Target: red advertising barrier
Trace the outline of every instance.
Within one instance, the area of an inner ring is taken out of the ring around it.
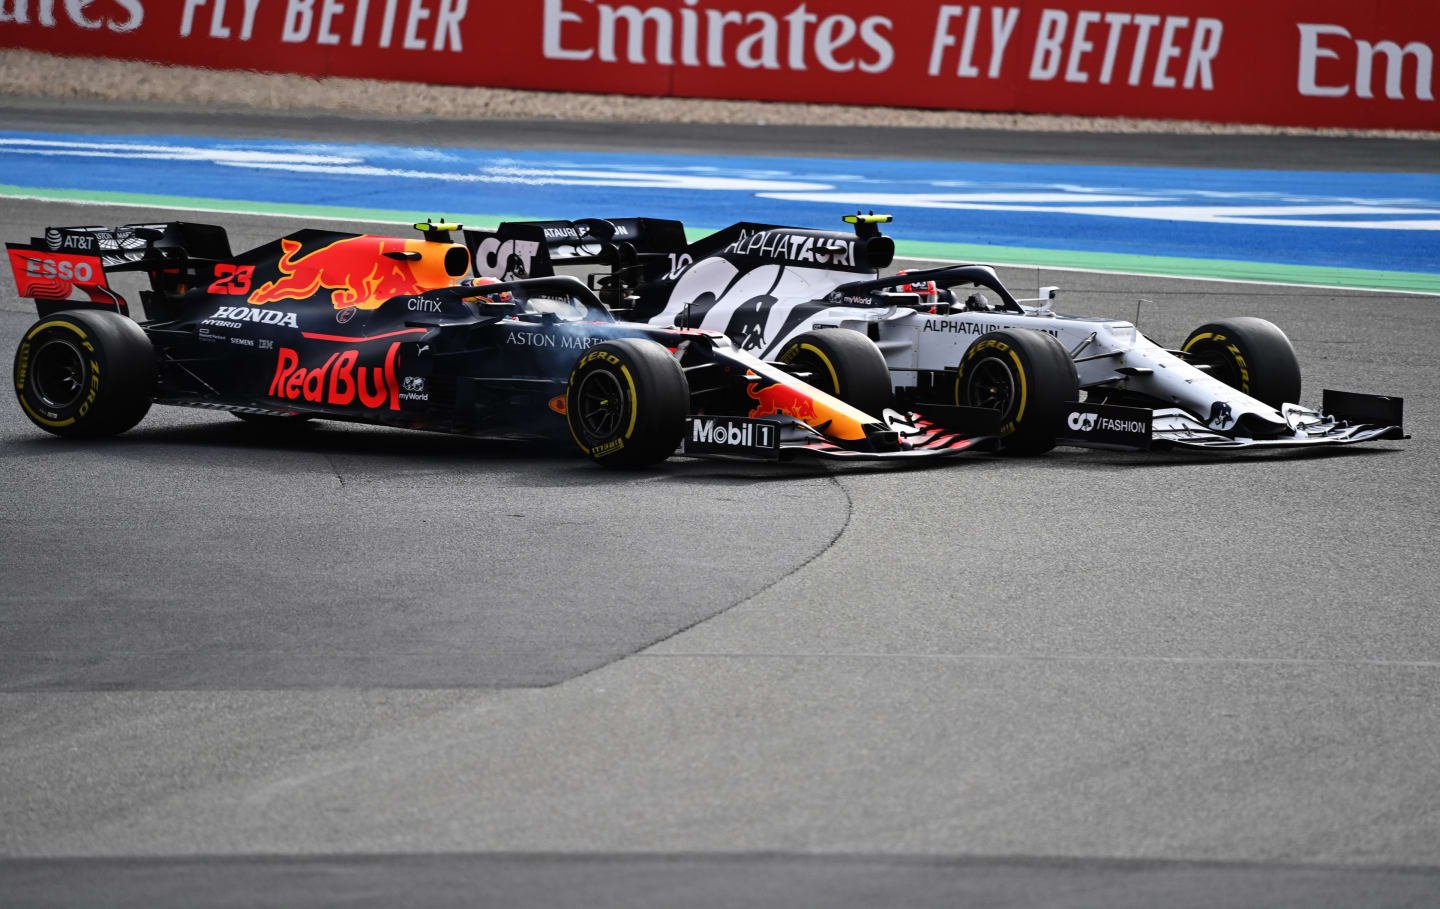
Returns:
[[[928,108],[1171,118],[1287,125],[1440,130],[1434,55],[1440,48],[1440,4],[1433,0],[1048,0],[987,5],[910,0],[584,0],[0,0],[0,46],[211,67],[467,85],[716,98],[868,104]]]

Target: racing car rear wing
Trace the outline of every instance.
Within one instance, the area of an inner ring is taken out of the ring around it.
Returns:
[[[123,225],[111,228],[92,226],[46,228],[44,237],[32,237],[28,244],[6,243],[18,295],[34,300],[41,315],[65,309],[86,308],[108,309],[128,316],[128,303],[110,286],[108,275],[121,272],[148,272],[152,289],[141,292],[141,301],[149,318],[165,318],[171,305],[198,279],[201,268],[208,274],[215,264],[233,259],[226,231],[220,226],[180,222]],[[85,299],[72,299],[79,292]]]
[[[691,264],[711,255],[725,254],[787,264],[874,275],[894,260],[894,240],[881,234],[878,224],[889,220],[889,216],[848,216],[854,232],[814,230],[748,222],[737,223],[689,244],[682,222],[659,219],[594,219],[501,223],[495,231],[464,230],[476,274],[505,280],[554,274],[556,266],[603,265],[609,270],[589,275],[589,284],[612,310],[630,310],[633,292],[641,283],[671,281]]]
[[[619,218],[520,222],[503,222],[493,231],[467,229],[463,231],[466,244],[471,251],[475,275],[503,279],[549,276],[557,264],[574,265],[594,264],[613,265],[633,264],[641,257],[664,256],[684,249],[687,245],[683,223],[671,220],[643,218]]]

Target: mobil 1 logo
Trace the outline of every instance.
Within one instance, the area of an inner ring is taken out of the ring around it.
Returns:
[[[1151,447],[1152,429],[1152,413],[1149,409],[1084,403],[1071,403],[1061,411],[1066,415],[1057,440],[1061,444],[1084,447],[1136,450],[1147,450]]]
[[[720,416],[716,417],[687,415],[682,453],[694,455],[724,455],[749,458],[779,459],[779,424],[768,420]]]

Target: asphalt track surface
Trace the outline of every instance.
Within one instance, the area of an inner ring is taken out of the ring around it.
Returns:
[[[1440,623],[1436,623],[1437,302],[1432,298],[1007,269],[1012,287],[1062,284],[1062,309],[1132,319],[1163,343],[1212,317],[1253,313],[1281,323],[1297,345],[1310,401],[1326,386],[1404,395],[1412,438],[1321,456],[1206,457],[1061,451],[1030,461],[980,456],[933,469],[729,465],[678,459],[651,473],[618,476],[543,449],[337,424],[268,437],[225,415],[157,407],[138,429],[107,443],[65,443],[33,429],[13,403],[0,405],[0,495],[9,524],[0,553],[0,903],[22,905],[944,906],[1434,905],[1440,891]],[[155,220],[163,211],[4,201],[0,236],[22,239],[46,224]],[[0,347],[9,350],[33,317],[6,280],[0,290]],[[301,226],[283,219],[225,216],[237,249]]]

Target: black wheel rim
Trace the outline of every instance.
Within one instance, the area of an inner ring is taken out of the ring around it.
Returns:
[[[802,353],[789,362],[791,366],[805,374],[803,381],[831,395],[839,397],[839,391],[834,387],[829,368],[814,355],[807,353]]]
[[[1008,363],[995,357],[984,357],[974,364],[966,380],[964,405],[998,410],[1004,416],[1009,413],[1015,398],[1016,378]]]
[[[1233,356],[1221,346],[1214,344],[1200,344],[1190,349],[1190,362],[1194,365],[1205,369],[1210,376],[1233,388],[1241,388],[1241,379],[1237,365]]]
[[[581,379],[576,396],[577,416],[581,431],[588,439],[596,441],[608,440],[617,436],[627,411],[627,401],[618,377],[607,370],[594,370]]]
[[[87,373],[85,358],[76,344],[68,339],[51,337],[43,341],[32,354],[30,367],[31,387],[36,397],[43,406],[54,411],[63,411],[78,402],[84,390]]]

